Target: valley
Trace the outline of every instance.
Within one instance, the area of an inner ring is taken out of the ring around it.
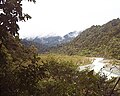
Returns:
[[[112,64],[114,62],[110,62],[113,60],[107,59],[106,59],[98,57],[89,57],[74,55],[71,56],[62,54],[40,54],[39,57],[40,57],[40,61],[38,62],[49,60],[47,61],[51,60],[56,61],[60,63],[65,62],[67,63],[68,61],[68,64],[71,63],[75,66],[78,66],[78,68],[75,68],[79,71],[90,70],[94,70],[95,74],[98,74],[107,76],[108,79],[111,79],[113,77],[120,77],[120,65],[114,64],[116,65]]]
[[[96,3],[96,0],[58,0],[40,0],[41,5],[37,5],[35,1],[40,1],[38,0],[0,0],[0,96],[120,96],[120,20],[119,18],[111,20],[111,18],[116,17],[120,17],[118,13],[120,7],[118,1],[113,2],[113,0],[98,0]],[[36,7],[25,5],[27,1],[36,4]],[[33,20],[29,14],[29,12],[33,12]],[[32,19],[26,23],[27,27],[22,23],[30,19]],[[60,35],[48,35],[56,33]],[[24,7],[29,10],[23,10]],[[85,18],[81,18],[82,15]],[[72,31],[76,29],[78,31]],[[24,29],[20,31],[20,29]],[[104,22],[109,21],[106,23]],[[95,25],[100,24],[102,25]]]
[[[120,58],[120,19],[118,18],[110,21],[105,24],[101,25],[94,25],[87,29],[82,32],[75,32],[77,31],[71,32],[62,37],[58,36],[42,37],[43,38],[37,37],[33,39],[23,39],[22,42],[25,46],[27,45],[28,47],[32,45],[33,45],[37,48],[38,48],[39,57],[43,59],[48,59],[48,57],[54,58],[55,60],[68,62],[72,62],[76,65],[85,66],[91,66],[88,64],[92,64],[92,59],[89,58],[93,58],[100,57],[107,59],[108,60],[104,60],[104,63],[100,64],[102,63],[98,62],[96,67],[102,66],[104,70],[102,71],[109,71],[108,73],[110,72],[110,68],[112,71],[116,69],[112,67],[115,66],[119,67],[120,65],[119,56]],[[95,72],[98,73],[99,71]],[[111,69],[113,68],[113,70]],[[117,73],[119,73],[118,71]]]

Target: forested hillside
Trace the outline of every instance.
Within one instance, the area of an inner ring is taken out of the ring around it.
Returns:
[[[49,47],[48,45],[43,44],[40,42],[35,42],[24,39],[22,39],[21,42],[24,46],[28,48],[32,46],[33,46],[37,48],[38,53],[43,53],[47,52],[47,51]]]
[[[115,19],[101,26],[100,25],[92,26],[84,31],[72,41],[70,43],[61,45],[56,48],[52,48],[52,52],[56,52],[60,51],[58,52],[62,53],[60,52],[65,53],[70,55],[75,54],[81,55],[94,56],[100,56],[104,57],[120,59],[120,19],[118,18],[119,19]]]
[[[81,71],[77,70],[78,66],[86,64],[91,63],[91,59],[87,57],[79,56],[75,56],[59,55],[45,55],[38,55],[37,50],[34,46],[27,47],[21,44],[18,31],[19,29],[18,21],[25,21],[29,18],[31,18],[28,14],[24,14],[22,11],[22,1],[24,0],[0,0],[0,10],[3,10],[0,14],[0,96],[119,96],[120,94],[120,83],[119,85],[120,78],[114,78],[110,80],[108,80],[106,76],[97,74],[94,74],[94,72],[92,69],[91,71],[87,70]],[[25,0],[32,2],[37,2],[34,0]],[[77,41],[78,36],[77,38],[73,42]],[[71,44],[75,44],[73,43],[71,42]]]

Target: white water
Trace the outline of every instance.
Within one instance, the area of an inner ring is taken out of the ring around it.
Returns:
[[[105,58],[95,58],[94,62],[92,64],[93,68],[92,69],[97,73],[102,69],[105,64],[101,61]]]
[[[87,65],[83,66],[79,66],[79,69],[80,71],[85,69],[88,68],[91,70],[94,70],[96,74],[97,73],[98,73],[99,71],[102,76],[103,74],[107,76],[108,80],[109,79],[112,77],[120,77],[120,73],[116,74],[113,72],[116,70],[112,70],[111,72],[110,68],[111,70],[111,67],[108,67],[109,70],[107,70],[104,68],[106,64],[106,63],[103,62],[104,58],[95,58],[95,59],[92,64]],[[120,72],[119,69],[118,71]],[[87,66],[87,67],[86,68],[86,66]]]

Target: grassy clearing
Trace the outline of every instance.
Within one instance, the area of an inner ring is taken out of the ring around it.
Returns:
[[[92,60],[91,58],[82,56],[74,55],[71,56],[58,54],[41,54],[38,56],[42,59],[40,60],[44,60],[42,61],[53,59],[59,62],[72,62],[73,64],[82,65],[91,64]]]

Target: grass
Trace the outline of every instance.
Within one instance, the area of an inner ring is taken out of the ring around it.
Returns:
[[[59,62],[65,62],[63,61],[68,62],[72,62],[73,64],[82,65],[91,64],[92,60],[91,58],[83,56],[73,55],[71,56],[59,54],[41,54],[38,56],[42,59],[40,60],[44,60],[42,61],[53,59],[58,61]]]

